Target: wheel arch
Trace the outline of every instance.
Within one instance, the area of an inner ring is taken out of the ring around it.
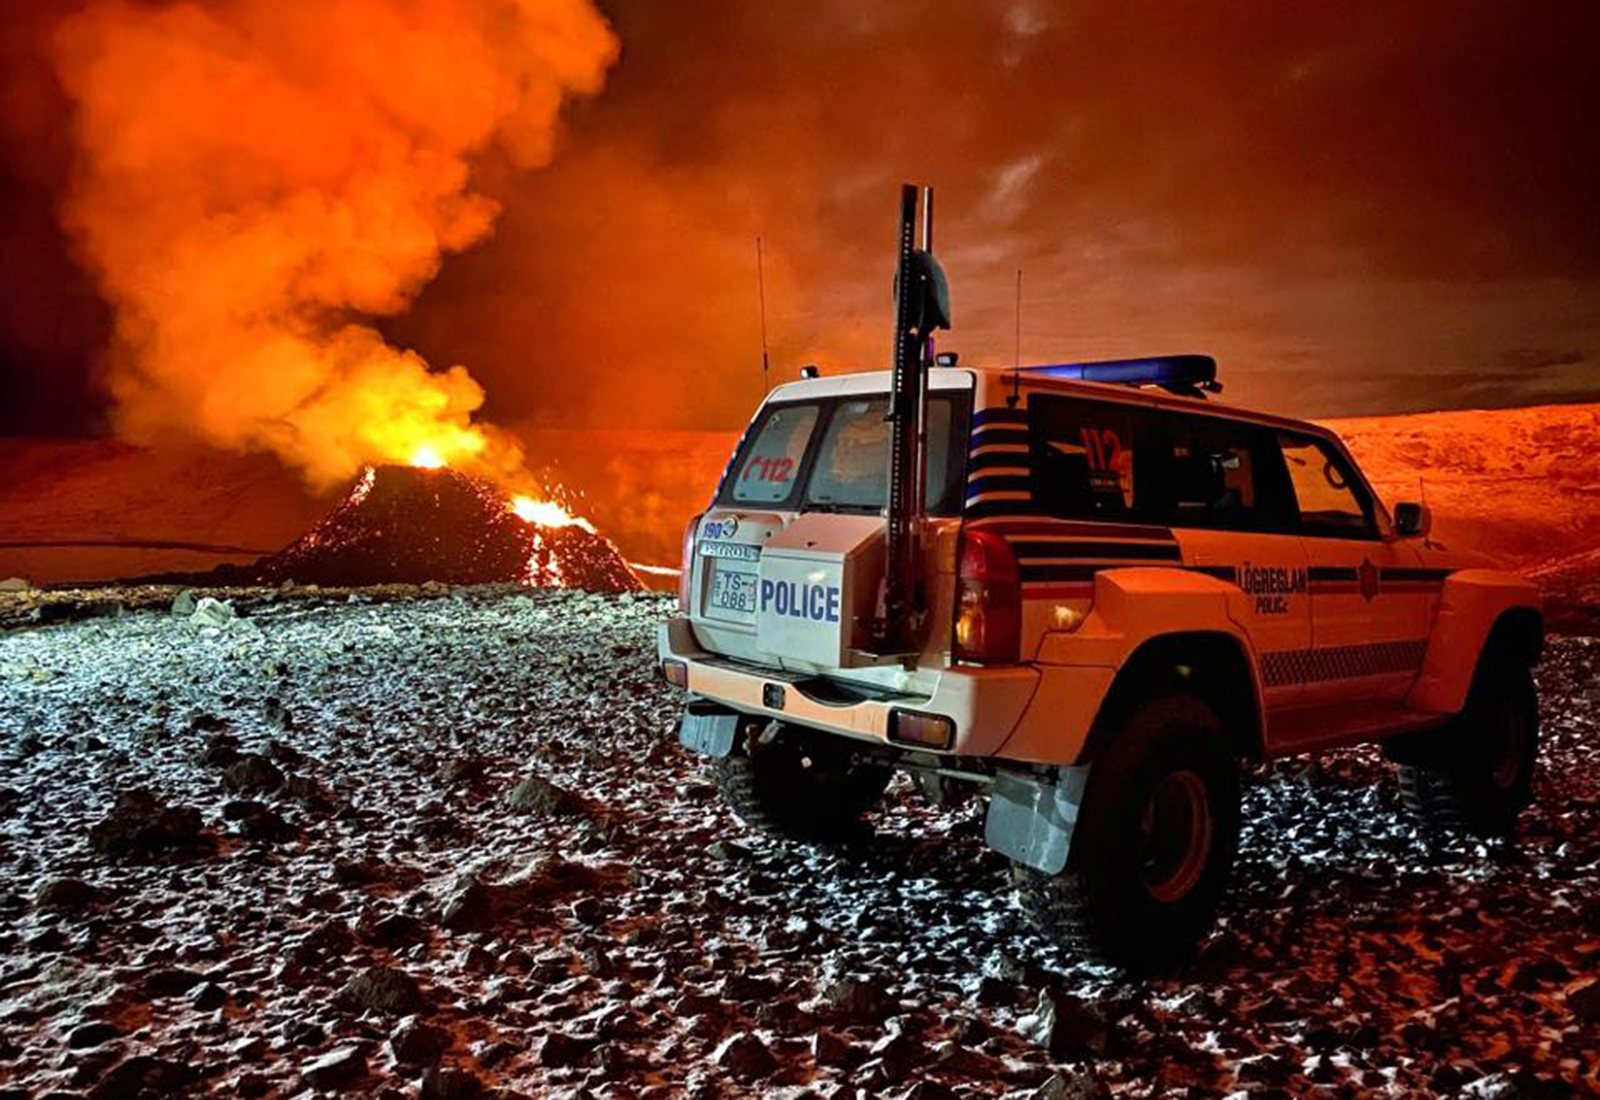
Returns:
[[[1457,572],[1447,579],[1430,635],[1421,673],[1408,696],[1408,705],[1417,710],[1451,715],[1461,711],[1484,656],[1500,653],[1531,667],[1541,655],[1544,637],[1542,607],[1537,587],[1524,579],[1495,571],[1474,569]]]
[[[1217,712],[1235,755],[1256,760],[1262,756],[1262,708],[1260,691],[1252,660],[1241,638],[1224,631],[1197,630],[1153,636],[1140,644],[1121,665],[1100,706],[1078,761],[1089,762],[1114,736],[1129,712],[1142,700],[1176,692],[1193,694]]]

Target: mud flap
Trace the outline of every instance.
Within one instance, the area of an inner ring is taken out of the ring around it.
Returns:
[[[743,715],[732,711],[704,703],[691,703],[683,715],[679,731],[680,744],[689,750],[716,758],[723,758],[731,755]]]
[[[1001,770],[990,796],[985,829],[986,843],[995,850],[1020,863],[1051,875],[1058,874],[1066,865],[1072,836],[1082,802],[1090,765],[1058,768],[1058,781],[1053,781]]]

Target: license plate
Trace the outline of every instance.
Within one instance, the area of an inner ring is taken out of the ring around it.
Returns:
[[[756,612],[757,592],[757,576],[753,573],[718,568],[712,574],[708,604],[709,608],[744,615],[752,615]]]

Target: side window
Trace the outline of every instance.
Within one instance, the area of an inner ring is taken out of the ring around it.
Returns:
[[[1323,441],[1310,437],[1278,433],[1289,478],[1299,509],[1301,528],[1305,534],[1326,537],[1368,538],[1378,537],[1370,503],[1344,457]]]
[[[1036,395],[1029,404],[1032,459],[1032,496],[1046,514],[1068,518],[1141,519],[1147,510],[1148,480],[1144,456],[1148,434],[1148,412],[1133,406]]]
[[[1176,416],[1170,417],[1165,477],[1171,523],[1175,526],[1281,532],[1293,526],[1293,509],[1283,489],[1273,439],[1266,429],[1210,417]]]
[[[776,504],[788,501],[797,482],[801,463],[818,419],[819,409],[815,404],[773,407],[760,429],[735,476],[731,491],[732,500],[741,503]]]

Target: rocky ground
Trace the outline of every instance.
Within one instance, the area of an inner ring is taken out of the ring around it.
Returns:
[[[1392,778],[1370,750],[1260,769],[1246,784],[1247,832],[1227,918],[1196,964],[1171,977],[1133,981],[1055,947],[1029,928],[1008,894],[1005,863],[983,847],[975,809],[931,809],[898,782],[868,844],[818,851],[750,835],[727,813],[673,738],[677,697],[654,674],[653,629],[671,604],[653,596],[439,588],[378,593],[234,593],[235,614],[169,615],[170,592],[122,602],[103,592],[90,619],[14,599],[0,652],[0,1097],[40,1097],[579,1096],[1318,1096],[1567,1097],[1600,1090],[1600,942],[1600,776],[1593,719],[1600,642],[1558,639],[1539,673],[1546,708],[1544,772],[1515,844],[1428,846],[1402,814]]]

